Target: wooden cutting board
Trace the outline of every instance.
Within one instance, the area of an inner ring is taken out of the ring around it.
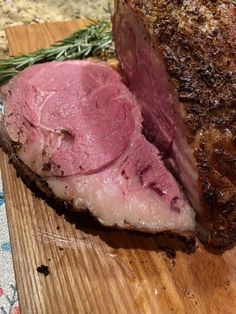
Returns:
[[[65,218],[32,194],[16,176],[15,170],[8,162],[8,158],[1,152],[0,157],[14,261],[20,305],[22,314],[63,314],[104,313],[161,313],[197,313],[201,314],[210,313],[225,314],[236,313],[236,249],[229,251],[222,255],[215,255],[207,252],[201,245],[194,254],[189,255],[179,251],[175,260],[167,258],[158,248],[161,240],[161,236],[149,236],[136,233],[106,229],[92,223],[88,220],[75,215]],[[83,25],[85,21],[72,21],[68,22],[18,26],[5,29],[9,42],[10,54],[15,55],[32,51],[44,47],[62,38]],[[36,267],[42,264],[48,265],[50,273],[47,277],[37,272]]]

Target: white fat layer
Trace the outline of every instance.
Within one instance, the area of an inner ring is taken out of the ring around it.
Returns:
[[[154,191],[142,187],[137,177],[127,180],[117,173],[116,169],[112,168],[101,173],[88,176],[73,178],[64,178],[62,183],[60,178],[46,178],[49,186],[57,196],[66,199],[65,191],[67,190],[68,201],[72,195],[75,210],[80,210],[87,207],[94,216],[103,224],[109,226],[116,225],[124,229],[127,224],[133,226],[137,229],[141,229],[152,232],[158,232],[168,230],[186,231],[195,229],[195,215],[192,209],[186,201],[182,207],[180,213],[172,210],[167,205]]]

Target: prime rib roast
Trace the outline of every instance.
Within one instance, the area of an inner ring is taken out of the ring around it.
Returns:
[[[166,231],[190,237],[198,233],[203,241],[213,247],[226,248],[234,244],[236,240],[236,87],[235,75],[236,65],[236,47],[235,6],[232,1],[179,0],[167,1],[116,0],[113,22],[117,54],[121,67],[121,75],[104,63],[85,61],[54,62],[30,67],[15,77],[1,89],[5,111],[0,120],[0,143],[24,181],[42,191],[47,198],[60,202],[77,211],[88,211],[104,225],[156,233]]]
[[[197,214],[197,223],[201,238],[211,246],[222,248],[235,244],[236,238],[236,81],[236,8],[235,1],[227,0],[124,0],[116,0],[113,22],[114,34],[118,58],[120,62],[124,78],[130,89],[134,94],[142,110],[144,133],[147,139],[161,151],[162,158],[166,165],[183,186],[190,202]]]
[[[55,62],[32,66],[15,77],[1,89],[4,105],[4,114],[1,118],[0,129],[0,144],[7,153],[21,176],[31,187],[37,187],[49,198],[63,202],[76,211],[88,211],[104,225],[150,232],[154,233],[166,231],[190,237],[195,235],[195,214],[185,197],[179,185],[162,160],[159,150],[146,140],[142,132],[142,121],[140,109],[134,97],[121,80],[120,75],[106,64],[87,61],[69,61],[65,62]]]

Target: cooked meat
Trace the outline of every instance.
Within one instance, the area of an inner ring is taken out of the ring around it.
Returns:
[[[175,0],[171,1],[141,0],[116,0],[114,20],[114,33],[118,58],[121,64],[123,73],[128,85],[135,95],[142,108],[144,132],[149,141],[155,144],[161,152],[166,164],[178,178],[185,188],[190,201],[198,213],[198,220],[202,239],[213,246],[223,248],[236,243],[236,140],[236,27],[235,23],[236,11],[234,2],[228,0],[208,1],[202,0],[184,1]]]
[[[157,148],[148,142],[141,133],[141,118],[140,109],[133,96],[121,81],[119,74],[106,65],[84,61],[70,61],[66,62],[36,65],[25,70],[1,89],[4,99],[4,114],[1,125],[1,144],[11,157],[14,163],[20,170],[21,177],[25,177],[26,172],[31,181],[39,187],[47,196],[56,198],[69,204],[77,211],[88,209],[103,225],[147,231],[153,233],[167,231],[188,235],[194,234],[195,226],[195,215],[174,178],[164,165]]]

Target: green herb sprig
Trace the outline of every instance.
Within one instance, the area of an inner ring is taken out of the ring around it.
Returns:
[[[14,76],[27,67],[36,64],[51,61],[60,61],[78,59],[82,59],[90,57],[98,57],[104,59],[115,56],[114,42],[113,44],[111,24],[112,23],[104,21],[91,21],[91,24],[84,28],[80,29],[68,37],[56,43],[48,48],[42,49],[35,52],[14,57],[4,60],[0,60],[0,85],[5,83]]]

